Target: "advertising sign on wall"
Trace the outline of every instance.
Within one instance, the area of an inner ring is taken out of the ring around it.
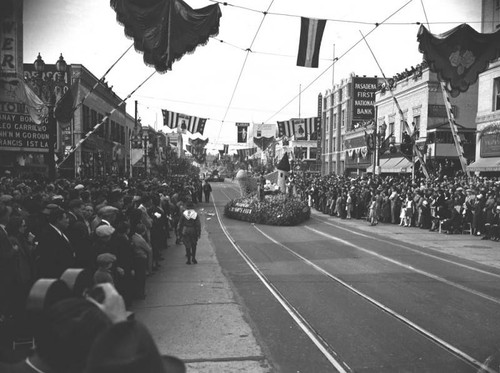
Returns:
[[[494,157],[500,157],[500,133],[493,133],[491,134],[485,134],[481,139],[480,150],[480,154],[481,158]]]
[[[374,103],[375,105],[375,93],[377,90],[377,78],[365,77],[353,77],[353,121],[373,120],[375,117]]]
[[[20,151],[43,152],[48,151],[48,128],[46,120],[39,125],[34,123],[31,117],[27,112],[24,104],[20,103],[0,101],[0,150],[7,151]]]

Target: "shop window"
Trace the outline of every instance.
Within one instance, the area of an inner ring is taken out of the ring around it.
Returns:
[[[309,148],[309,153],[310,151],[309,158],[312,159],[316,159],[317,157],[317,149],[316,147],[313,147]]]
[[[495,111],[500,110],[500,78],[495,78],[494,81],[494,105],[493,110]]]
[[[91,110],[91,122],[90,124],[92,130],[96,125],[97,123],[97,112],[95,110]]]
[[[104,137],[104,125],[102,125],[98,128],[97,133],[100,135],[98,136]],[[100,124],[103,120],[104,116],[102,114],[98,114],[98,119],[97,124]]]
[[[417,131],[416,139],[418,139],[420,136],[420,123],[421,119],[420,115],[413,117],[413,122],[414,128],[411,130],[416,131]]]
[[[394,130],[395,126],[394,118],[393,117],[391,122],[390,120],[388,127],[388,131],[387,134],[389,135],[394,134],[395,128]]]
[[[91,127],[90,122],[90,110],[88,106],[84,105],[82,105],[82,130],[84,134],[88,132],[89,131]]]

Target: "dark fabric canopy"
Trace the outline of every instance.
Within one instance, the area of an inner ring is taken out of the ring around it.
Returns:
[[[192,9],[188,4],[181,0],[110,0],[111,7],[115,10],[117,21],[124,26],[126,36],[134,39],[134,48],[144,54],[144,61],[146,65],[153,66],[158,72],[163,73],[170,70],[173,62],[182,58],[184,54],[193,52],[198,45],[206,44],[210,36],[218,35],[221,12],[219,5],[215,4],[199,9]]]
[[[264,152],[274,141],[274,136],[270,137],[254,137],[253,140],[256,146],[257,146],[263,150]]]
[[[204,148],[208,142],[209,140],[209,138],[205,139],[197,138],[190,138],[189,141],[189,143],[195,147],[200,148]]]
[[[424,58],[429,64],[430,70],[438,74],[438,79],[446,83],[446,87],[452,97],[456,97],[462,92],[467,91],[470,85],[476,82],[479,74],[486,70],[489,61],[497,57],[500,50],[500,30],[494,33],[488,34],[479,33],[470,26],[466,24],[462,24],[442,34],[436,35],[432,34],[422,25],[419,30],[417,37],[419,44],[419,51],[424,54]]]

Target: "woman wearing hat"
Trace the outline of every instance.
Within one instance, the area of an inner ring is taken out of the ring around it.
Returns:
[[[186,203],[186,209],[180,217],[178,225],[178,231],[182,236],[182,240],[186,249],[187,260],[186,264],[197,264],[196,256],[197,242],[200,237],[201,233],[201,224],[200,219],[197,213],[194,209],[194,204],[190,201]]]

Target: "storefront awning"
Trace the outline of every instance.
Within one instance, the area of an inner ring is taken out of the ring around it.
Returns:
[[[482,158],[477,160],[471,164],[467,166],[467,171],[473,171],[485,172],[500,171],[500,158],[496,157],[492,157],[494,158]]]
[[[404,173],[411,172],[412,167],[412,163],[404,157],[395,157],[393,158],[381,159],[380,161],[381,173]],[[370,173],[373,172],[373,166],[368,167],[366,172]]]

